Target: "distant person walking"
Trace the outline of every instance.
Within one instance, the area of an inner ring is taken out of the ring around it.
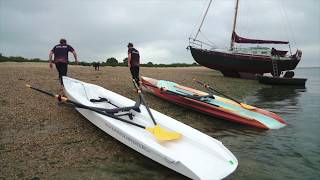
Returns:
[[[99,72],[100,63],[99,61],[97,64],[97,69]]]
[[[128,46],[128,66],[130,69],[130,70],[132,77],[135,81],[140,88],[139,70],[140,62],[140,58],[139,51],[134,48],[132,43],[128,43],[127,48]]]
[[[49,56],[49,67],[52,69],[54,63],[59,74],[59,80],[61,85],[60,89],[60,93],[63,95],[64,95],[63,90],[63,85],[62,76],[67,76],[68,64],[69,62],[68,57],[68,53],[70,52],[73,54],[75,61],[76,64],[78,64],[77,55],[74,49],[69,45],[67,43],[66,39],[62,39],[64,38],[60,39],[60,44],[54,46],[52,50],[50,51]],[[54,61],[52,61],[52,56],[54,56]]]
[[[93,66],[97,72],[97,69],[99,72],[100,62],[94,62],[93,65]]]

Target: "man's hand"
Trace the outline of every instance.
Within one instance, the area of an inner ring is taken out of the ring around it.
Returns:
[[[53,65],[52,61],[50,61],[49,64],[50,69],[52,69]]]

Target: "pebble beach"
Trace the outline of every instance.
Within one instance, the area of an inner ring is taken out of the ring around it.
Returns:
[[[48,63],[9,63],[0,63],[0,148],[0,179],[136,179],[185,179],[185,177],[143,156],[119,142],[92,124],[78,113],[75,109],[58,104],[56,100],[25,87],[28,84],[55,93],[59,91],[58,74],[55,68],[50,69]],[[240,99],[259,88],[256,81],[248,80],[244,86],[242,79],[224,78],[219,72],[201,67],[181,67],[177,68],[141,68],[140,74],[144,76],[171,81],[205,91],[202,87],[196,84],[192,79],[199,79],[236,98]],[[125,67],[100,67],[100,71],[95,71],[93,67],[69,65],[68,76],[87,82],[98,85],[134,100],[138,97],[133,87],[129,70]],[[145,97],[150,107],[210,135],[210,127],[225,123],[225,122],[175,105],[162,100],[146,92]]]

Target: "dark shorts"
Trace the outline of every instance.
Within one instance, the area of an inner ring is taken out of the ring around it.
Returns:
[[[67,74],[68,64],[64,63],[63,63],[57,62],[59,63],[55,63],[56,68],[59,74],[59,80],[61,84],[62,85],[63,85],[62,76],[67,76]]]
[[[130,70],[132,77],[136,82],[138,86],[139,85],[140,86],[139,80],[140,82],[139,77],[139,67],[131,67]]]

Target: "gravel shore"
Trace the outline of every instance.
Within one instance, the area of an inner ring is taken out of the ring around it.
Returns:
[[[0,148],[0,179],[169,179],[185,179],[185,177],[143,156],[119,142],[93,125],[72,108],[58,105],[56,101],[49,97],[26,88],[25,83],[53,92],[57,93],[59,88],[57,71],[54,67],[51,71],[47,63],[0,63]],[[244,80],[224,77],[218,72],[201,67],[189,67],[187,68],[141,68],[141,75],[158,79],[170,80],[181,84],[203,90],[204,89],[191,80],[195,78],[207,82],[221,91],[236,98],[240,99],[259,88],[256,81],[247,80],[244,86]],[[100,71],[95,71],[93,67],[75,66],[69,66],[68,76],[98,85],[134,100],[138,97],[134,90],[128,68],[124,67],[100,67]],[[150,107],[208,134],[213,130],[209,127],[228,128],[231,123],[215,119],[187,109],[182,108],[159,99],[153,95],[145,93],[145,97]]]

